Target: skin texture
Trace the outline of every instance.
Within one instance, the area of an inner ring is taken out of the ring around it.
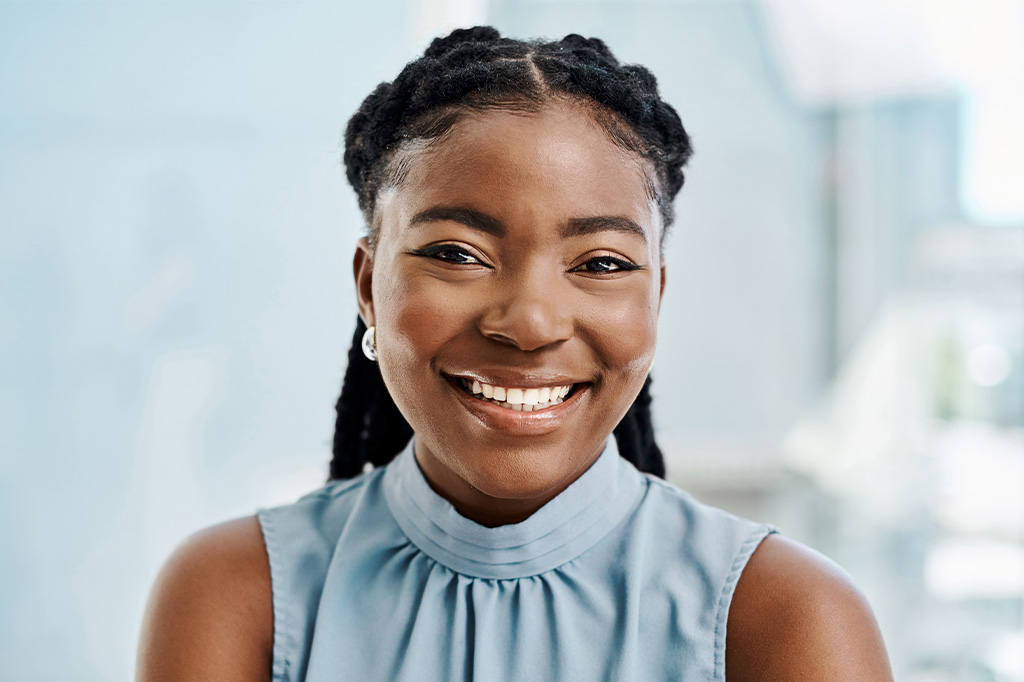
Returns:
[[[364,240],[354,260],[360,311],[368,325],[376,326],[377,359],[387,387],[416,434],[416,457],[430,484],[468,517],[491,526],[524,520],[578,477],[600,455],[607,437],[637,396],[653,359],[662,282],[659,213],[645,189],[644,170],[637,159],[614,144],[583,109],[566,103],[531,114],[496,112],[467,117],[443,139],[417,155],[399,191],[385,193],[377,203],[381,229],[373,254]],[[538,425],[542,415],[497,409],[494,420],[473,412],[464,392],[451,383],[452,376],[470,377],[508,388],[588,383],[574,401],[545,412],[561,415],[554,424]],[[585,219],[605,221],[596,232],[565,236],[567,229]],[[444,244],[448,251],[433,256],[415,255],[416,250]],[[637,232],[607,227],[629,223]],[[490,225],[491,233],[468,224]]]
[[[189,538],[167,561],[152,588],[139,642],[136,679],[147,682],[184,682],[217,680],[221,682],[256,682],[271,679],[271,657],[273,637],[273,619],[269,565],[260,528],[254,516],[212,527]]]
[[[415,153],[401,186],[382,192],[378,202],[379,235],[373,248],[362,239],[353,260],[360,313],[376,329],[377,359],[390,392],[416,433],[416,459],[432,487],[466,516],[489,526],[522,521],[577,478],[599,455],[606,439],[638,393],[653,361],[658,310],[665,280],[660,251],[661,226],[641,161],[615,145],[586,109],[562,101],[532,114],[489,111],[465,117],[443,138]],[[867,604],[835,564],[795,543],[773,536],[763,541],[740,578],[728,618],[726,664],[729,681],[891,681],[884,647]],[[138,681],[270,680],[273,629],[270,575],[258,522],[251,517],[215,527],[190,538],[168,561],[152,591],[139,648]],[[549,418],[477,405],[449,379],[465,375],[509,387],[581,383],[584,388]]]
[[[727,621],[726,668],[728,682],[822,682],[888,682],[893,679],[883,640],[867,602],[842,569],[826,558],[784,537],[768,536],[755,551],[739,579]]]

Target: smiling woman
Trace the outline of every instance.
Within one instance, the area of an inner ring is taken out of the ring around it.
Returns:
[[[417,459],[426,476],[466,515],[495,525],[523,520],[575,480],[603,451],[606,439],[642,388],[654,356],[657,313],[661,290],[658,209],[645,190],[644,173],[634,155],[619,148],[580,105],[555,101],[536,112],[488,112],[467,115],[440,141],[415,154],[400,188],[377,199],[379,230],[373,247],[364,240],[356,256],[356,276],[361,316],[376,329],[378,363],[386,386],[417,436]],[[536,410],[540,390],[567,387],[563,402]],[[493,386],[499,395],[485,401],[482,386]]]
[[[475,28],[436,40],[422,57],[368,97],[348,125],[345,162],[370,232],[356,247],[354,270],[360,315],[338,411],[331,484],[299,501],[197,534],[172,557],[154,589],[140,648],[139,679],[410,680],[594,679],[616,680],[888,680],[887,660],[870,611],[844,576],[830,562],[759,525],[706,506],[659,479],[665,467],[651,431],[648,387],[665,276],[661,247],[690,152],[689,139],[673,109],[659,98],[654,78],[642,67],[619,64],[600,40],[571,36],[554,43],[510,41],[489,28]]]

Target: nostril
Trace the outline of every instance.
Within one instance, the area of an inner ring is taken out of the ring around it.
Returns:
[[[518,287],[509,282],[504,294],[481,318],[478,323],[480,331],[483,335],[502,344],[512,346],[525,351],[537,350],[570,339],[574,332],[574,313],[570,306],[572,297],[561,294],[546,278],[540,277]]]
[[[519,346],[516,340],[512,337],[502,333],[498,332],[481,330],[484,335],[485,336],[504,345],[511,346],[518,348]]]
[[[530,318],[525,316],[495,315],[481,321],[479,329],[484,336],[501,344],[511,346],[524,351],[535,351],[567,341],[573,334],[573,325],[567,320],[559,320]]]

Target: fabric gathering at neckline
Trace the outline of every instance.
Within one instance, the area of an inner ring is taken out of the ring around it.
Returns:
[[[645,488],[643,475],[619,455],[614,438],[610,437],[603,452],[591,466],[562,492],[521,523],[489,528],[463,516],[451,504],[432,489],[420,469],[414,454],[414,441],[386,468],[383,484],[386,501],[398,525],[409,540],[426,555],[455,572],[469,577],[489,579],[512,579],[530,577],[556,568],[574,559],[595,545],[630,514],[639,502]]]

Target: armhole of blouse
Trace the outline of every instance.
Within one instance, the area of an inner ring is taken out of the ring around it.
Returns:
[[[717,602],[714,639],[714,681],[719,682],[725,682],[725,659],[727,620],[732,600],[738,580],[753,553],[762,541],[770,535],[779,532],[774,528],[767,525],[760,525],[755,528],[740,547],[735,556],[730,570],[724,582]]]
[[[281,564],[282,554],[275,531],[272,510],[261,510],[256,514],[262,530],[270,568],[272,593],[273,615],[272,678],[272,682],[289,682],[289,663],[287,658],[288,644],[288,623],[285,611],[285,601],[283,593],[285,589],[284,568]]]

